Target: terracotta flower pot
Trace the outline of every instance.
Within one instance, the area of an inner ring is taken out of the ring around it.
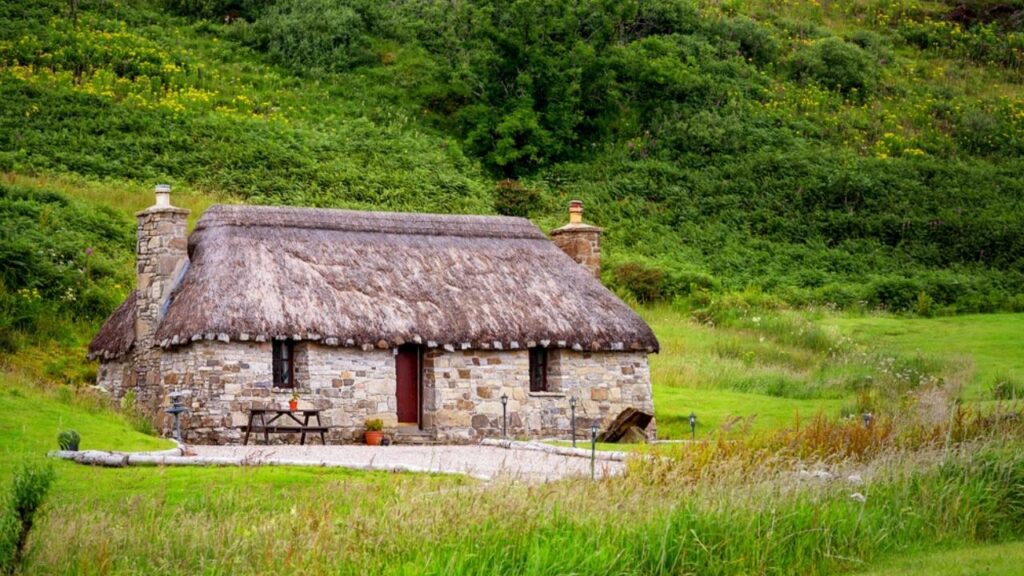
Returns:
[[[365,441],[367,445],[380,446],[384,435],[382,431],[365,431]]]
[[[296,411],[298,408],[298,401],[296,400],[290,400],[289,403],[289,409],[292,411]]]

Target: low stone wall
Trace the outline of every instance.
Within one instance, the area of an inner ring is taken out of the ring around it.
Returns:
[[[577,428],[582,434],[594,420],[604,424],[629,406],[653,412],[647,354],[636,352],[581,352],[555,349],[549,352],[548,392],[530,393],[528,350],[487,351],[479,350],[455,351],[428,349],[423,358],[423,427],[431,439],[449,442],[473,442],[502,434],[502,393],[508,396],[509,437],[570,437],[570,397],[577,396]],[[189,391],[186,403],[191,412],[182,419],[189,443],[240,444],[249,408],[286,407],[293,390],[273,388],[271,343],[265,342],[225,342],[204,340],[160,353],[160,402],[165,408],[169,392]],[[331,347],[312,342],[299,342],[295,350],[295,372],[301,408],[321,408],[323,425],[330,427],[329,443],[360,440],[365,419],[381,418],[389,429],[397,424],[396,374],[394,353],[390,350]],[[132,386],[130,361],[103,361],[98,382],[119,399]],[[155,402],[152,411],[159,428],[169,433],[173,422]],[[296,442],[290,438],[273,435],[275,442]]]

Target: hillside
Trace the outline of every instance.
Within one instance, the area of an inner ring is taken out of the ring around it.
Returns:
[[[0,8],[0,171],[146,190],[156,181],[234,201],[382,209],[527,215],[546,228],[561,223],[567,198],[583,198],[589,219],[607,228],[604,281],[635,301],[690,299],[698,304],[711,294],[754,286],[796,304],[811,302],[932,313],[1024,308],[1024,160],[1024,111],[1020,21],[995,10],[978,14],[940,3],[862,1],[777,3],[762,0],[721,4],[680,0],[570,3],[531,0],[458,3],[285,0],[276,1],[9,1]],[[4,299],[46,285],[44,277],[11,272],[5,258]],[[88,316],[95,319],[128,289],[122,283]],[[125,262],[126,250],[109,257]]]

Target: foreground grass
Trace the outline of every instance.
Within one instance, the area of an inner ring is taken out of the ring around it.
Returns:
[[[700,442],[674,448],[671,459],[634,464],[626,477],[603,482],[569,481],[539,486],[480,484],[458,478],[303,468],[90,468],[57,461],[58,478],[32,535],[26,574],[227,574],[252,573],[351,574],[550,574],[573,573],[665,574],[830,574],[869,566],[872,561],[908,550],[945,548],[1024,537],[1024,457],[1018,428],[964,436],[966,444],[941,450],[925,441],[921,452],[883,451],[877,446],[857,457],[800,462],[794,458],[805,453],[841,454],[844,443],[875,436],[855,423],[830,424],[821,419],[778,444]],[[86,447],[127,449],[164,446],[163,441],[137,433],[123,417],[100,409],[81,394],[42,391],[9,373],[3,379],[0,468],[7,471],[16,460],[37,457],[53,447],[55,431],[67,426],[80,430]],[[794,473],[800,465],[862,472],[866,484],[807,482]],[[931,436],[915,432],[903,440],[914,446]],[[854,490],[868,496],[865,503],[849,497]]]
[[[1018,576],[1024,563],[1024,541],[1003,544],[965,548],[928,554],[914,555],[885,565],[877,569],[864,573],[863,576],[998,576]]]

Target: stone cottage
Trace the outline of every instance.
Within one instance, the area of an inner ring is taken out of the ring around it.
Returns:
[[[284,407],[295,392],[302,408],[320,408],[332,442],[361,438],[365,419],[380,418],[397,441],[467,442],[502,434],[502,395],[506,395],[509,436],[569,436],[570,397],[577,398],[578,427],[607,423],[628,406],[654,412],[647,356],[660,347],[648,324],[599,282],[601,229],[582,223],[582,202],[570,203],[570,223],[547,236],[523,218],[348,211],[344,210],[219,205],[208,208],[188,236],[188,211],[170,205],[170,187],[160,186],[155,205],[138,213],[137,288],[105,323],[89,347],[89,356],[100,360],[98,383],[116,399],[131,391],[165,432],[171,424],[162,411],[171,392],[187,391],[186,439],[194,443],[238,443],[249,408]]]

